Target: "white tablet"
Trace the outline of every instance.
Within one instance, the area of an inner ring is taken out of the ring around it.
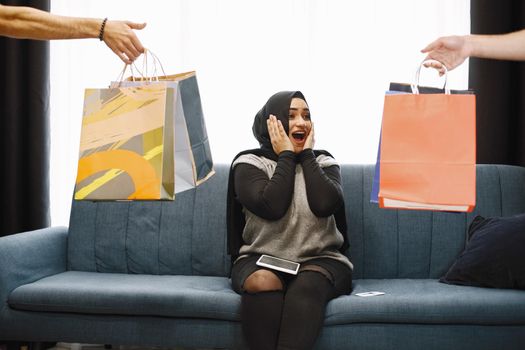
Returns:
[[[267,255],[262,255],[256,263],[257,265],[284,272],[295,275],[297,274],[300,266],[300,264],[295,262],[275,257]]]

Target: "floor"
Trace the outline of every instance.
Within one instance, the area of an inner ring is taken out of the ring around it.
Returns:
[[[60,342],[52,347],[45,347],[45,344],[48,344],[48,346],[52,343],[41,343],[43,347],[39,346],[37,350],[212,350],[214,349],[202,348],[184,348],[180,347],[172,348],[152,347],[136,346],[112,346],[108,348],[103,345],[105,344],[91,344],[69,343],[64,343]],[[18,342],[14,343],[12,342],[8,345],[0,343],[0,350],[31,350],[29,343],[24,343]]]
[[[68,343],[57,343],[55,347],[47,349],[50,350],[109,350],[102,344],[90,344]],[[190,350],[190,349],[177,347],[178,348],[169,348],[151,347],[129,346],[112,346],[110,350]],[[198,348],[200,349],[191,349],[191,350],[213,350],[211,349]],[[25,349],[19,349],[22,350],[27,350]]]

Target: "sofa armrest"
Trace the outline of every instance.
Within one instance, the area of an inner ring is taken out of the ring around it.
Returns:
[[[12,290],[22,285],[33,282],[47,276],[53,275],[65,271],[67,267],[67,241],[68,229],[65,227],[53,227],[38,230],[25,232],[4,237],[0,237],[0,314],[7,305],[7,299]]]

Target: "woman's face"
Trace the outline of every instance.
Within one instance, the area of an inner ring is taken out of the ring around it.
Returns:
[[[299,98],[293,98],[290,105],[289,114],[289,137],[291,141],[294,148],[294,152],[298,153],[302,151],[307,137],[309,134],[312,126],[310,118],[310,112],[308,106],[304,100]]]

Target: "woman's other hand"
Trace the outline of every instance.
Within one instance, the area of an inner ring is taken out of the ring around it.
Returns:
[[[313,149],[315,144],[314,126],[313,122],[311,128],[311,129],[306,139],[303,149]]]

